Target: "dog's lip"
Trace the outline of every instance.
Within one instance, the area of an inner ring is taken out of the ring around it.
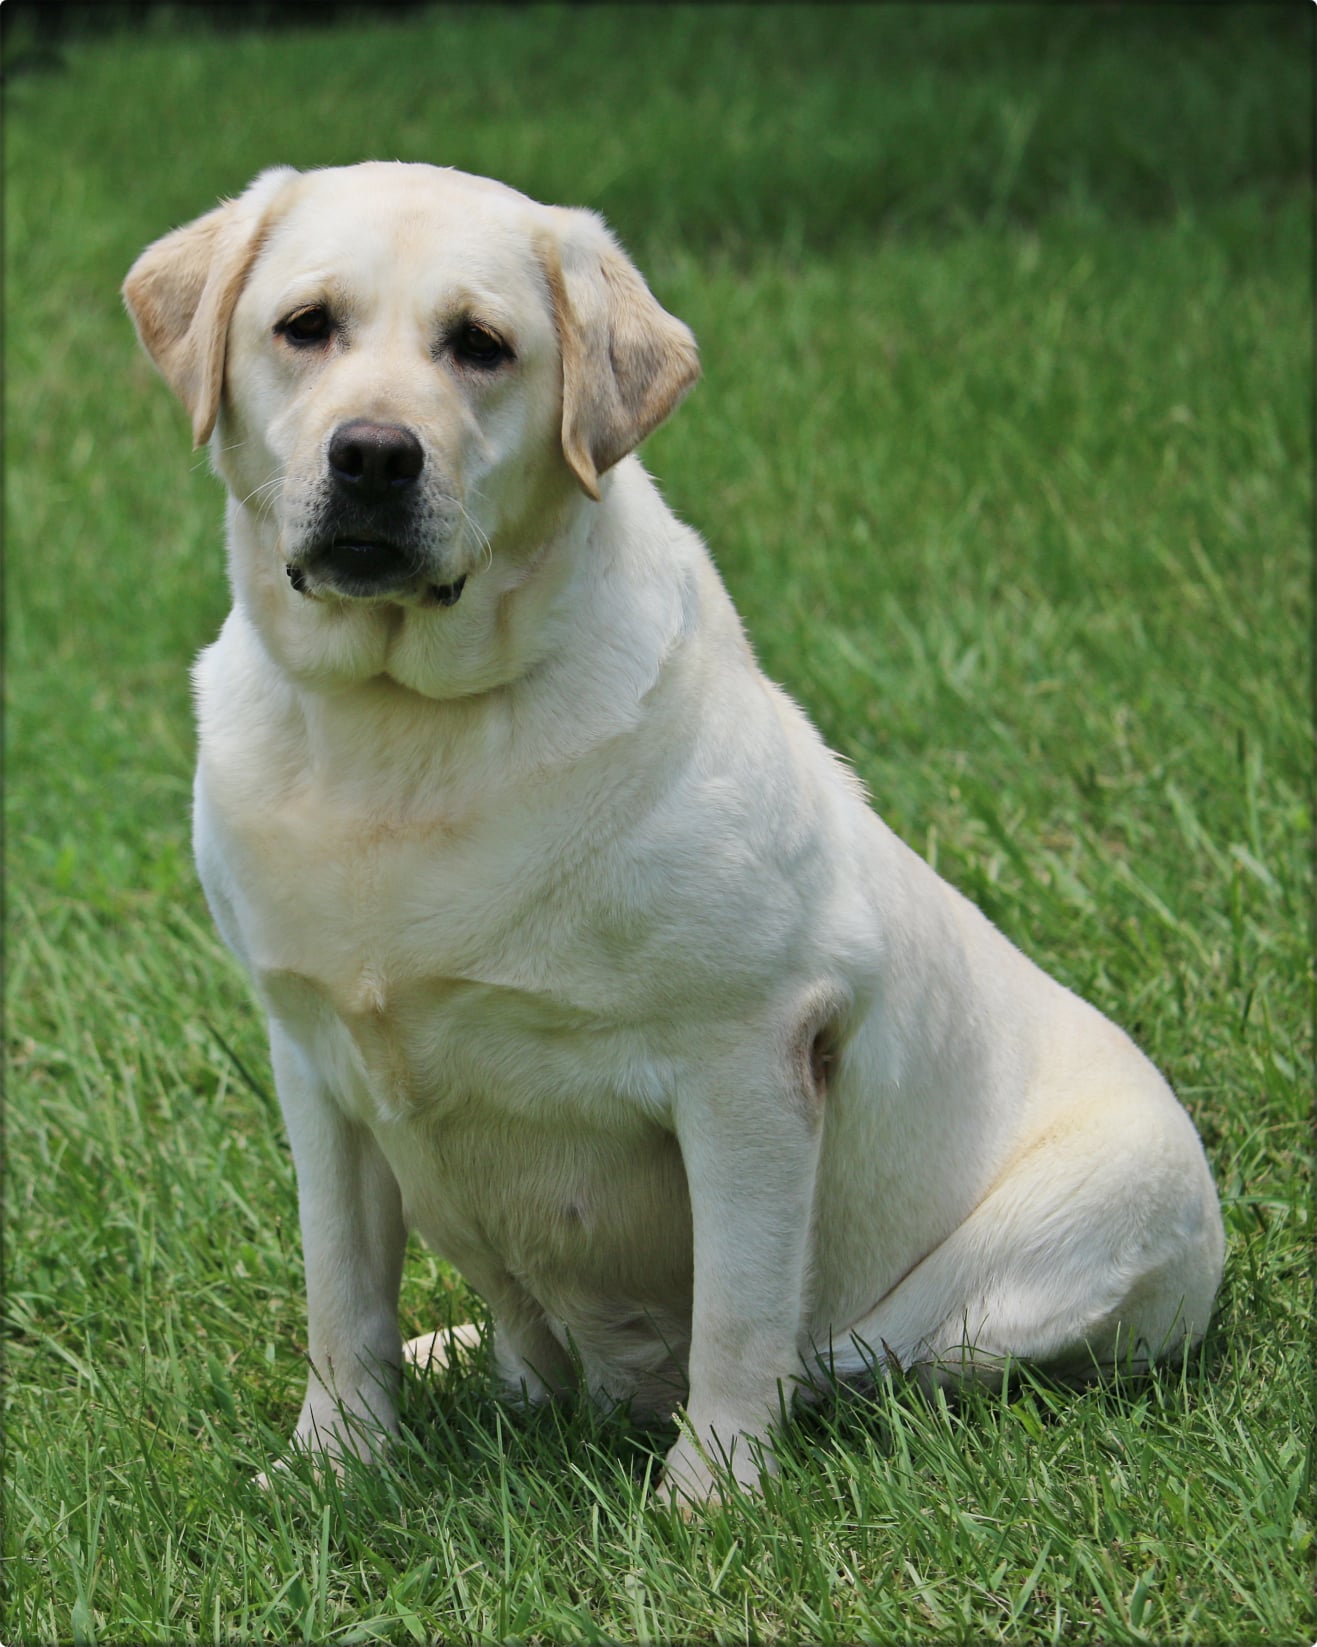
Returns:
[[[450,607],[456,604],[460,597],[467,581],[467,576],[464,574],[450,583],[441,585],[437,584],[430,585],[428,593],[442,606]]]
[[[468,580],[466,572],[444,583],[428,580],[412,552],[392,540],[345,532],[318,546],[308,554],[294,556],[285,563],[285,573],[293,590],[307,596],[322,591],[357,600],[390,599],[412,585],[423,604],[435,604],[447,608],[457,604]]]
[[[406,548],[389,538],[368,536],[364,534],[342,534],[336,536],[315,556],[318,561],[327,563],[337,569],[342,562],[344,570],[353,570],[351,560],[342,561],[342,557],[357,557],[413,572],[415,568],[414,557]]]
[[[302,554],[291,557],[289,575],[296,588],[295,570],[316,586],[350,598],[390,597],[415,582],[421,570],[416,554],[395,540],[357,532],[345,532],[323,540]]]

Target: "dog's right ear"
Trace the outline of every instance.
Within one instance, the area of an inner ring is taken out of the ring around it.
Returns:
[[[243,194],[150,245],[135,262],[124,283],[123,296],[143,346],[190,415],[195,446],[200,447],[210,438],[220,405],[229,320],[262,240],[276,198],[296,172],[284,166],[263,172]]]

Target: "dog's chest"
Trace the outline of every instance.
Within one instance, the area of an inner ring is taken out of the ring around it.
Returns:
[[[636,984],[617,964],[616,946],[627,940],[625,915],[602,927],[590,897],[572,894],[573,867],[544,827],[490,816],[457,829],[444,819],[336,815],[301,795],[284,807],[214,820],[206,832],[212,850],[199,852],[202,874],[222,929],[245,960],[270,1011],[291,1035],[346,1109],[368,1124],[491,1104],[508,1111],[607,1110],[622,1100],[655,1115],[665,1107],[668,1082],[637,1013]]]

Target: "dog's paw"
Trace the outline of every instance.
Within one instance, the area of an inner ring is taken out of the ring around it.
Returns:
[[[320,1391],[321,1399],[308,1398],[296,1428],[283,1454],[255,1478],[257,1486],[267,1491],[294,1474],[324,1482],[332,1475],[341,1481],[350,1460],[369,1468],[385,1462],[398,1427],[396,1414],[389,1408],[383,1414],[361,1403],[355,1408],[325,1399]]]
[[[661,1505],[674,1508],[687,1520],[703,1508],[714,1508],[739,1494],[759,1494],[764,1476],[776,1473],[776,1464],[768,1444],[762,1439],[738,1432],[726,1446],[713,1437],[703,1444],[686,1431],[668,1453],[656,1499]]]
[[[254,1485],[263,1492],[273,1492],[282,1488],[286,1490],[294,1483],[309,1481],[322,1486],[332,1478],[342,1480],[345,1468],[341,1449],[331,1450],[323,1444],[309,1445],[294,1436],[280,1456],[254,1477]]]
[[[342,1482],[350,1466],[349,1460],[369,1469],[382,1464],[387,1456],[389,1437],[381,1432],[367,1444],[355,1425],[351,1437],[320,1432],[311,1440],[295,1435],[282,1455],[255,1477],[255,1485],[263,1491],[275,1490],[280,1484],[294,1479],[309,1480],[323,1487],[332,1479]]]
[[[477,1323],[472,1322],[424,1333],[406,1342],[403,1347],[403,1362],[420,1370],[438,1369],[453,1365],[461,1355],[475,1351],[481,1343],[482,1329]]]

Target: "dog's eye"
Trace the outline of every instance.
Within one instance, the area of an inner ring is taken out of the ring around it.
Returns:
[[[327,309],[318,305],[309,305],[290,314],[276,326],[275,331],[288,342],[296,346],[312,346],[328,341],[333,331],[333,321]]]
[[[449,342],[455,356],[464,363],[490,368],[511,357],[511,352],[501,337],[483,324],[472,321],[466,321],[459,324],[450,335]]]

